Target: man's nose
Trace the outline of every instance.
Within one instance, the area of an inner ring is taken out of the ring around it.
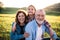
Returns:
[[[39,18],[42,19],[41,15]]]

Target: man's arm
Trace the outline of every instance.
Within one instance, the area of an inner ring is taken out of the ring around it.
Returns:
[[[31,25],[28,24],[25,29],[25,32],[29,34],[29,37],[26,38],[26,40],[32,40],[32,34]]]
[[[53,32],[53,29],[51,27],[49,28],[46,27],[46,32],[51,35],[49,36],[53,39],[57,39],[57,35],[56,34],[54,30]],[[51,34],[52,32],[52,36]]]
[[[48,21],[44,20],[45,25],[44,23],[45,27],[46,25],[46,31],[49,33],[51,38],[52,38],[53,34],[54,35],[57,37],[56,33],[52,30],[50,23]]]

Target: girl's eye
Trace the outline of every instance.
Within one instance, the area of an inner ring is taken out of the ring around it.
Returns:
[[[33,9],[32,8],[32,10],[33,10]]]
[[[29,8],[28,10],[30,10]]]

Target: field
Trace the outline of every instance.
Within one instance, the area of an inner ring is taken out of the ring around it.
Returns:
[[[15,14],[0,14],[0,38],[4,39],[5,38],[7,40],[9,40],[11,28],[12,21],[13,23],[15,20]],[[60,12],[57,16],[57,12],[55,15],[49,15],[51,14],[47,15],[49,14],[46,15],[46,19],[51,25],[51,26],[58,36],[59,38],[60,36],[60,14],[59,16]],[[49,37],[47,36],[49,35],[45,34],[46,37]]]

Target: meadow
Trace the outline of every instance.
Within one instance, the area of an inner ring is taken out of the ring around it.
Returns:
[[[15,15],[17,14],[0,14],[0,37],[1,39],[10,40],[10,34],[12,26],[11,25],[13,24],[11,23],[15,21]],[[56,33],[59,38],[60,38],[60,12],[59,14],[55,12],[56,14],[53,15],[54,12],[51,12],[51,15],[50,14],[50,12],[46,12],[49,13],[49,14],[46,15],[46,19],[51,25],[51,26]],[[45,34],[45,37],[49,37],[49,35]]]

